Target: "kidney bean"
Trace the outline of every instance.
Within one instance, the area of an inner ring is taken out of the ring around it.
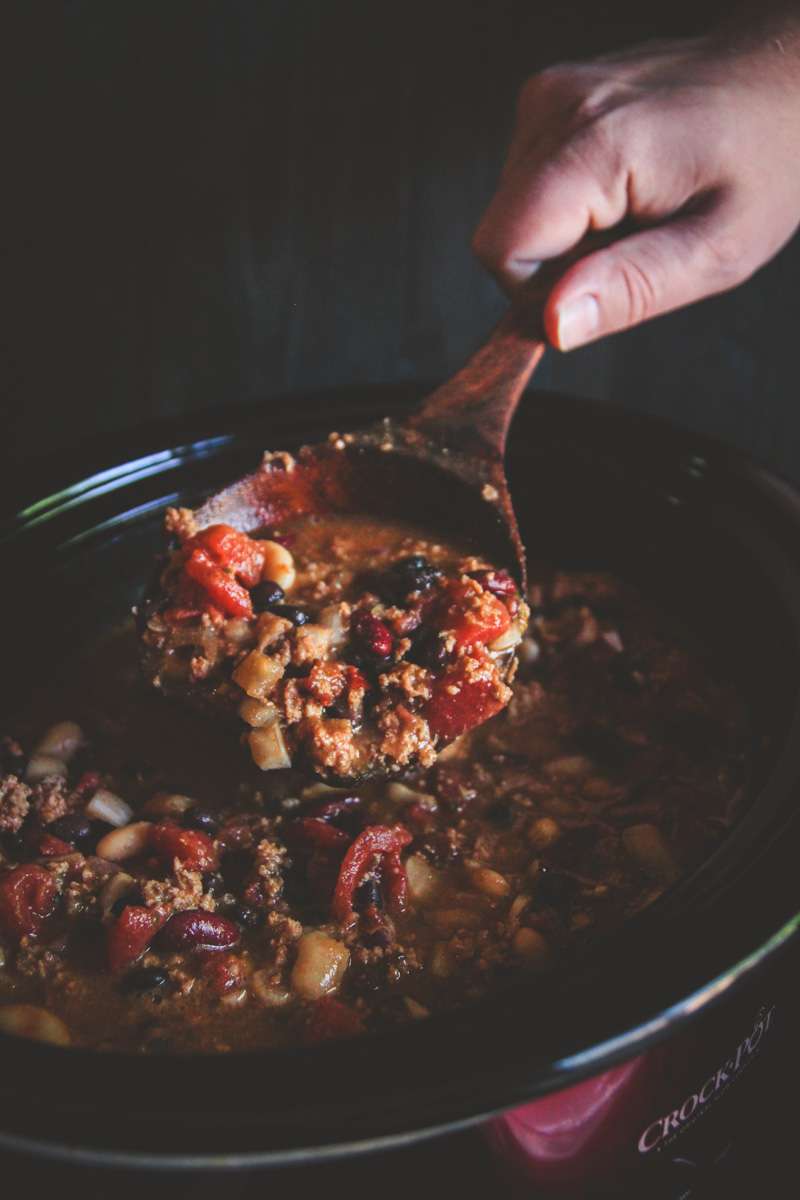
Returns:
[[[202,871],[213,870],[217,865],[217,854],[211,838],[197,830],[188,830],[172,825],[161,824],[153,826],[149,836],[149,847],[159,859],[170,861],[176,858],[188,868]]]
[[[120,915],[109,929],[107,941],[107,959],[110,970],[115,974],[121,973],[136,962],[145,952],[164,922],[164,916],[157,910],[141,906],[128,904],[124,907]]]
[[[504,598],[515,596],[517,592],[517,585],[506,569],[499,570],[481,570],[470,572],[470,577],[474,579],[486,590],[498,597]]]
[[[159,944],[171,950],[210,949],[228,949],[239,941],[240,933],[235,923],[225,917],[198,909],[176,913],[159,933]]]
[[[381,659],[386,658],[392,654],[394,642],[391,632],[386,624],[372,614],[364,611],[354,614],[351,626],[351,634],[358,644],[372,656]]]

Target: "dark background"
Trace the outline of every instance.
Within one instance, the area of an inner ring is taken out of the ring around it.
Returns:
[[[8,45],[19,82],[11,107],[12,154],[4,185],[19,207],[8,228],[14,265],[5,451],[30,456],[84,442],[95,434],[224,404],[268,402],[270,395],[328,385],[442,377],[461,363],[503,308],[503,297],[468,252],[469,236],[492,192],[511,127],[516,92],[526,76],[547,63],[609,50],[652,36],[698,31],[728,4],[681,0],[666,5],[524,0],[389,3],[383,0],[84,1],[20,5],[21,39]],[[799,251],[796,243],[739,290],[568,356],[550,354],[537,377],[540,384],[616,401],[720,435],[799,477],[794,359]]]
[[[13,38],[4,38],[12,84],[3,189],[12,206],[5,227],[9,308],[1,456],[25,467],[56,452],[69,473],[69,450],[110,433],[136,430],[158,418],[191,416],[220,405],[263,404],[286,392],[341,384],[441,378],[460,364],[503,309],[503,298],[468,253],[469,236],[492,192],[511,128],[516,93],[526,76],[551,62],[609,51],[648,37],[698,32],[729,5],[678,0],[667,5],[523,0],[388,3],[377,0],[66,1],[18,5]],[[536,382],[676,419],[748,449],[792,477],[800,478],[795,372],[800,248],[796,240],[750,282],[733,292],[570,355],[548,355]],[[336,1173],[339,1188],[361,1195],[383,1192],[392,1177],[406,1195],[426,1179],[470,1197],[500,1188],[483,1145],[472,1135]],[[776,1166],[772,1148],[741,1177],[768,1197],[783,1195],[783,1166]],[[259,1183],[224,1187],[232,1196],[261,1194]]]

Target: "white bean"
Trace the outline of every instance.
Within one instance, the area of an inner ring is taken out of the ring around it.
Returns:
[[[34,756],[43,755],[60,759],[64,762],[69,762],[76,752],[84,743],[83,730],[73,721],[62,721],[55,724],[48,729],[40,740],[33,752]]]
[[[428,1017],[431,1013],[428,1009],[413,998],[409,996],[404,996],[404,1002],[407,1010],[410,1016],[415,1019],[423,1019]]]
[[[147,821],[141,821],[113,830],[100,839],[96,847],[97,856],[113,862],[120,862],[137,856],[146,852],[149,845],[152,823]]]
[[[419,791],[409,787],[405,784],[396,781],[388,784],[387,791],[388,798],[396,803],[418,803],[428,808],[436,808],[436,798],[431,794]]]
[[[303,999],[314,1000],[336,990],[349,964],[349,952],[346,945],[317,930],[302,935],[298,943],[298,953],[291,977],[292,987]]]
[[[527,834],[529,842],[534,849],[541,850],[553,844],[561,836],[561,828],[553,818],[544,816],[535,819],[528,828]]]
[[[510,895],[511,887],[507,879],[500,873],[490,868],[480,867],[471,871],[470,876],[473,886],[482,893],[494,899],[500,899]]]
[[[443,933],[452,933],[462,930],[475,930],[480,928],[484,922],[482,914],[476,911],[460,908],[438,910],[432,914],[432,920],[438,932]]]
[[[0,1007],[0,1030],[4,1033],[62,1046],[69,1045],[71,1040],[68,1028],[60,1018],[42,1007],[26,1004],[14,1004]]]
[[[679,877],[680,870],[669,846],[659,829],[655,825],[645,823],[627,827],[622,834],[622,843],[627,853],[650,875],[666,883],[672,883]]]
[[[150,815],[159,816],[180,817],[197,805],[197,801],[193,798],[183,794],[164,792],[160,791],[154,794],[145,804],[142,811]]]
[[[537,931],[526,926],[517,930],[512,941],[514,951],[530,965],[539,968],[545,967],[549,960],[549,947],[543,936]]]
[[[291,991],[270,981],[271,972],[262,969],[252,973],[251,982],[252,989],[259,1001],[268,1007],[281,1007],[289,1003],[291,999]]]
[[[261,580],[275,582],[287,594],[292,587],[296,578],[296,572],[293,557],[287,548],[272,540],[266,540],[259,543],[264,555],[264,559]]]
[[[419,903],[424,903],[434,898],[439,889],[441,882],[441,878],[438,871],[421,855],[413,854],[406,861],[405,868],[409,894],[413,900]]]
[[[136,882],[133,877],[120,870],[110,877],[99,892],[99,901],[102,919],[107,920],[112,914],[112,909],[118,900],[134,890]]]

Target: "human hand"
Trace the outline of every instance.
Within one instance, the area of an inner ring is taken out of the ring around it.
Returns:
[[[551,290],[543,316],[548,339],[564,351],[734,286],[747,278],[779,250],[800,224],[800,20],[751,32],[643,46],[612,57],[551,68],[529,79],[521,93],[515,132],[499,186],[474,236],[473,250],[511,294],[544,262],[575,248],[587,232],[633,221],[638,230],[572,264]]]

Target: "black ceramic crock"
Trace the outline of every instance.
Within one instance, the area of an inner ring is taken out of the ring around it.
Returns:
[[[797,953],[800,761],[800,497],[791,487],[722,445],[659,422],[561,395],[530,393],[520,409],[509,441],[509,478],[530,557],[620,571],[685,621],[719,672],[740,686],[752,713],[754,763],[749,810],[712,858],[572,973],[524,979],[480,1005],[379,1038],[262,1054],[143,1058],[61,1049],[0,1036],[0,1145],[95,1163],[162,1167],[283,1165],[399,1144],[564,1093],[590,1080],[625,1080],[625,1069],[702,1028],[706,1046],[716,1027],[722,1053],[728,1036],[717,1017],[735,997],[745,997],[738,1020],[771,1036],[779,1026]],[[161,512],[167,503],[191,503],[257,464],[262,448],[286,448],[402,410],[420,393],[403,387],[356,389],[272,400],[256,411],[221,410],[193,429],[160,428],[109,444],[97,444],[41,472],[8,481],[2,514],[2,726],[13,726],[14,707],[29,686],[46,686],[48,662],[129,611],[160,542]],[[642,1158],[700,1116],[700,1078],[685,1118],[659,1126],[670,1070],[650,1078]],[[509,1122],[494,1125],[495,1142],[518,1159],[536,1155]]]

